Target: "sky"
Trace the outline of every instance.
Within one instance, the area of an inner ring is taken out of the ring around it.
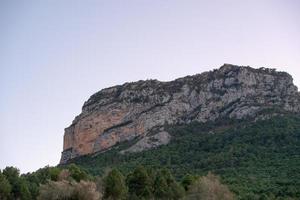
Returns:
[[[156,79],[165,81],[214,69],[225,63],[251,66],[256,68],[263,67],[275,68],[281,71],[286,71],[292,75],[296,85],[300,87],[300,1],[295,0],[178,0],[35,0],[18,1],[14,0],[0,0],[0,169],[10,166],[16,166],[24,173],[36,170],[47,165],[53,166],[58,164],[63,146],[63,138],[64,130],[81,111],[82,104],[94,93],[106,87],[144,79]]]

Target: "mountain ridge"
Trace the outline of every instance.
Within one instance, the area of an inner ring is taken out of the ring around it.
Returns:
[[[187,124],[193,121],[203,122],[212,121],[221,118],[243,119],[247,118],[255,120],[288,112],[299,113],[300,109],[300,96],[297,88],[293,83],[292,76],[285,72],[278,72],[274,69],[263,68],[255,69],[248,66],[240,66],[225,64],[218,69],[194,75],[176,79],[174,81],[162,82],[154,80],[139,81],[106,88],[94,94],[84,103],[81,114],[77,116],[69,127],[65,129],[64,142],[64,149],[61,160],[61,164],[65,163],[74,158],[84,155],[104,151],[119,143],[139,138],[137,143],[124,152],[136,152],[167,144],[171,136],[162,128],[166,124]]]

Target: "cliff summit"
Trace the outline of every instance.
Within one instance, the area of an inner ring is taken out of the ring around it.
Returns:
[[[287,73],[265,68],[256,69],[248,67],[224,64],[219,69],[181,78],[168,82],[163,82],[152,80],[133,82],[104,89],[94,94],[84,103],[81,114],[77,116],[69,127],[65,129],[63,150],[61,160],[61,164],[67,163],[70,159],[107,150],[119,143],[126,141],[137,140],[131,147],[120,153],[136,152],[157,147],[168,143],[173,138],[164,130],[163,125],[186,124],[195,121],[202,122],[213,121],[224,118],[257,120],[284,113],[300,113],[300,96],[297,88],[293,83],[292,77]]]

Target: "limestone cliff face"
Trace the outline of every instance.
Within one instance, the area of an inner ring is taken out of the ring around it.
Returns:
[[[162,82],[155,80],[140,81],[104,89],[91,96],[88,101],[84,103],[81,114],[75,118],[71,125],[65,129],[64,140],[64,149],[62,154],[61,163],[65,163],[70,159],[83,155],[104,151],[121,142],[139,138],[139,142],[123,152],[135,152],[143,150],[143,143],[146,149],[151,148],[151,140],[154,147],[165,144],[170,140],[170,136],[161,127],[165,124],[189,123],[193,121],[206,122],[226,117],[237,119],[249,118],[254,119],[267,117],[267,110],[272,110],[272,114],[287,112],[300,112],[300,96],[291,76],[284,72],[277,72],[273,69],[242,67],[228,64],[224,64],[220,69],[178,79],[168,82]]]

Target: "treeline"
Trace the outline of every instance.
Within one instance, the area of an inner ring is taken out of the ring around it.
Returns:
[[[35,172],[21,175],[18,169],[13,167],[7,167],[2,171],[0,171],[0,200],[12,200],[16,199],[27,200],[35,199],[40,200],[98,200],[102,199],[106,200],[154,200],[158,199],[163,200],[177,200],[181,199],[188,200],[209,200],[229,200],[234,199],[234,195],[230,191],[227,186],[221,183],[219,177],[210,173],[205,176],[200,176],[186,175],[180,181],[176,180],[171,172],[167,168],[162,169],[146,168],[142,166],[138,166],[132,171],[125,175],[117,169],[108,170],[103,176],[91,176],[85,171],[74,164],[63,168],[59,167],[47,167],[40,169]]]
[[[210,171],[222,177],[222,181],[235,193],[237,199],[246,200],[259,200],[264,199],[269,200],[296,200],[300,199],[300,115],[287,115],[274,117],[270,119],[256,122],[224,120],[218,122],[204,123],[191,123],[187,125],[182,125],[166,127],[165,130],[171,134],[172,138],[170,143],[155,149],[132,154],[120,154],[119,151],[123,150],[121,144],[115,149],[93,156],[86,156],[78,158],[74,162],[85,169],[90,173],[95,175],[108,167],[116,167],[123,172],[127,173],[138,164],[160,168],[166,166],[178,180],[186,174],[196,174],[205,175]]]

